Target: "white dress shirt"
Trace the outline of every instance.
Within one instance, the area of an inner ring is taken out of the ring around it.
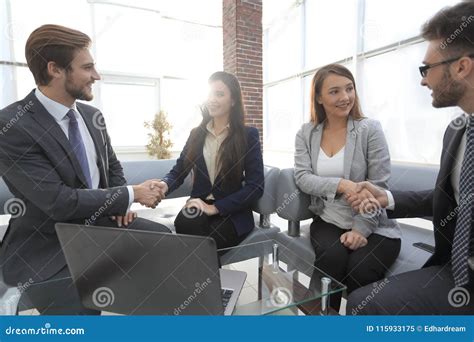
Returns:
[[[64,105],[49,98],[45,95],[37,88],[35,91],[35,95],[40,103],[44,106],[48,113],[53,117],[60,127],[67,138],[69,139],[68,133],[69,127],[69,119],[67,115],[70,109],[73,109],[77,120],[79,129],[84,145],[86,152],[89,169],[91,177],[91,183],[92,189],[98,189],[100,178],[100,173],[97,164],[97,154],[92,137],[82,117],[79,113],[75,101],[70,108],[65,106]],[[127,186],[129,194],[129,204],[133,203],[134,199],[134,195],[132,186]]]

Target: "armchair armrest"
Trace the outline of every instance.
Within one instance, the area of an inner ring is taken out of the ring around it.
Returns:
[[[300,232],[300,221],[312,218],[315,216],[308,208],[311,202],[310,196],[302,192],[296,185],[294,178],[294,168],[288,168],[280,171],[278,182],[277,200],[276,207],[276,213],[282,218],[288,220],[288,234],[291,236],[299,236]]]

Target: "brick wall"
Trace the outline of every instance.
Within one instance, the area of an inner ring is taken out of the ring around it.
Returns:
[[[224,62],[224,70],[237,76],[241,84],[247,113],[247,118],[246,123],[259,129],[261,142],[263,137],[263,80],[262,57],[262,0],[223,0],[223,40]]]

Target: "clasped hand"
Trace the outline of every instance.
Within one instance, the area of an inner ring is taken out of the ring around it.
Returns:
[[[133,186],[135,199],[134,201],[146,206],[150,208],[154,208],[164,199],[166,194],[168,190],[168,187],[166,183],[158,179],[152,179],[144,182],[138,185]]]
[[[374,212],[374,208],[377,211],[388,206],[388,198],[385,190],[374,185],[367,181],[357,183],[344,179],[339,183],[338,192],[343,193],[346,200],[350,204],[354,211],[364,214]]]

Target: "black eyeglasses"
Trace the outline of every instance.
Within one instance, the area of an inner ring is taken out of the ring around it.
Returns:
[[[431,64],[427,64],[419,67],[419,70],[422,77],[426,77],[427,73],[427,71],[431,68],[441,65],[448,64],[456,61],[463,57],[467,57],[474,58],[474,54],[473,54],[466,56],[462,56],[444,61]]]

